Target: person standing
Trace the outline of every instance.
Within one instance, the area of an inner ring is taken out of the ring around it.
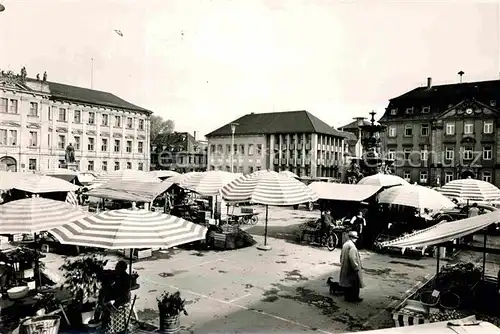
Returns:
[[[469,209],[468,214],[468,218],[478,216],[479,214],[479,210],[478,205],[477,203],[473,203],[471,207]]]
[[[356,231],[349,231],[348,236],[349,240],[344,243],[341,251],[340,262],[341,266],[339,284],[345,290],[345,300],[349,302],[361,302],[363,298],[360,298],[360,289],[364,287],[361,259],[356,245],[358,239],[358,235]]]
[[[105,333],[125,333],[131,306],[130,302],[131,296],[130,290],[131,288],[131,279],[127,271],[127,263],[121,259],[116,265],[114,274],[107,287],[109,289],[105,291],[104,304],[104,312],[102,321],[102,325]]]
[[[362,245],[364,232],[366,225],[366,221],[363,215],[363,212],[360,210],[356,216],[355,216],[351,219],[351,223],[352,231],[358,232],[357,233],[359,239],[358,242],[358,246],[361,247]]]

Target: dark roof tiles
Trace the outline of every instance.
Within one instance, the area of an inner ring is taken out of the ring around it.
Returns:
[[[282,134],[291,133],[313,133],[326,134],[340,137],[344,137],[344,133],[333,128],[312,114],[304,110],[292,111],[265,113],[255,113],[247,114],[217,129],[206,135],[207,137],[220,136],[227,136],[231,135],[231,123],[237,123],[235,134],[242,135]]]

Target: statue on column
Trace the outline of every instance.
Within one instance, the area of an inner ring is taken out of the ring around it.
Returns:
[[[25,67],[23,66],[20,72],[20,75],[23,80],[25,80],[27,76],[27,71]]]
[[[74,163],[75,161],[74,148],[70,142],[65,151],[65,159],[66,163]]]

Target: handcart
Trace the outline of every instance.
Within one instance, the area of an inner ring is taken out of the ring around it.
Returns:
[[[237,225],[243,224],[254,225],[258,223],[258,213],[254,212],[253,208],[241,208],[241,212],[239,213],[234,213],[234,206],[233,209],[233,213],[229,214],[228,215],[228,222],[231,224],[239,224]]]

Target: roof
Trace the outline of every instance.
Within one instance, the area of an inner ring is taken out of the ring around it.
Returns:
[[[383,186],[369,185],[345,184],[340,183],[320,182],[312,182],[308,187],[318,194],[319,198],[326,200],[349,201],[360,202],[365,200],[369,198],[378,192]]]
[[[457,239],[468,235],[487,227],[492,224],[500,222],[500,211],[496,210],[488,213],[456,221],[447,222],[443,222],[428,228],[381,244],[382,246],[399,247],[405,248],[410,247],[420,247],[437,245]]]
[[[254,135],[275,134],[298,133],[314,133],[325,134],[340,137],[345,137],[344,133],[335,129],[304,109],[298,111],[273,112],[269,113],[253,113],[247,114],[217,129],[206,135],[206,137],[223,136],[229,136],[232,134],[231,129],[231,123],[237,123],[235,134],[242,135]]]
[[[493,99],[497,104],[500,104],[500,80],[491,80],[487,81],[469,82],[439,85],[432,86],[429,88],[426,86],[415,88],[401,95],[391,99],[384,115],[382,116],[381,121],[398,118],[428,118],[440,114],[461,101],[465,100],[474,99],[489,105]],[[405,115],[405,108],[414,107],[414,112],[410,115]],[[430,112],[422,114],[421,109],[426,106],[430,106]],[[395,108],[399,109],[397,115],[390,115],[390,110]]]
[[[94,104],[107,107],[130,110],[148,113],[152,113],[150,111],[126,101],[115,95],[107,92],[90,89],[59,83],[47,81],[46,82],[49,86],[51,98],[57,100],[74,101],[74,102]],[[28,81],[36,82],[38,80],[27,78]]]
[[[356,120],[352,122],[343,126],[342,126],[337,129],[344,131],[346,130],[359,129],[358,122],[357,120]],[[366,120],[362,120],[364,126],[365,125],[371,125],[371,122],[370,122]]]
[[[89,196],[101,198],[107,198],[109,199],[142,202],[151,202],[162,193],[172,186],[173,182],[164,182],[158,183],[130,181],[111,181],[103,185],[86,193]]]

